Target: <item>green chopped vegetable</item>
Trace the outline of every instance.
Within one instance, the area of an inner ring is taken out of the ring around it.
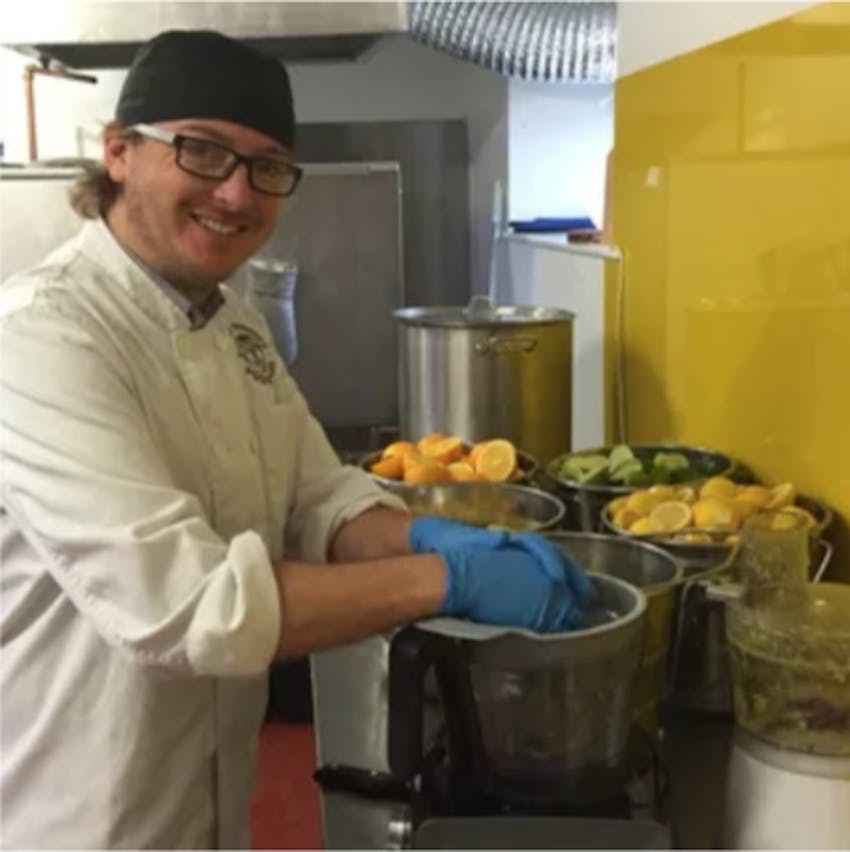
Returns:
[[[685,455],[677,452],[657,452],[651,457],[640,458],[631,447],[624,445],[615,445],[607,456],[599,453],[571,456],[562,463],[559,472],[562,478],[584,485],[612,485],[636,488],[657,484],[674,484],[693,481],[710,473],[693,467]]]

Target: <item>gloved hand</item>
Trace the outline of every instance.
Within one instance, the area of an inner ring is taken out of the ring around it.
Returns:
[[[414,553],[440,552],[457,547],[472,547],[490,549],[498,549],[510,545],[522,550],[537,560],[544,572],[555,582],[565,582],[581,605],[588,603],[593,593],[593,587],[585,572],[557,546],[539,534],[488,530],[438,517],[420,516],[412,522],[409,534],[409,542]]]
[[[448,567],[446,595],[439,610],[440,614],[466,616],[478,622],[494,625],[522,627],[540,632],[559,632],[582,626],[582,609],[575,594],[563,579],[553,580],[537,559],[521,547],[507,545],[496,549],[457,546],[436,549]]]

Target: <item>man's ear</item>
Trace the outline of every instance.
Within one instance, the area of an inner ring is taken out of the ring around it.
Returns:
[[[111,179],[117,183],[122,183],[125,179],[127,168],[127,153],[131,143],[127,138],[126,129],[116,123],[112,122],[103,129],[103,159],[105,168]]]

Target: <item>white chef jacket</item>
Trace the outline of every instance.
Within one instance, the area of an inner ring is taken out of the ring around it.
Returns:
[[[225,287],[223,305],[205,327],[192,330],[185,314],[117,244],[104,222],[91,222],[35,269],[11,278],[0,287],[0,631],[2,845],[6,847],[95,848],[231,848],[248,846],[248,804],[254,777],[257,738],[266,703],[266,670],[275,655],[283,618],[271,565],[282,556],[324,562],[330,540],[341,525],[372,506],[404,507],[355,468],[342,466],[278,357],[263,319]]]

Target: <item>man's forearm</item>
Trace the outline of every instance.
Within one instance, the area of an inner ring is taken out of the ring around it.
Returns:
[[[278,653],[279,657],[296,657],[325,648],[358,640],[433,614],[439,609],[445,595],[447,569],[440,556],[428,554],[384,559],[366,562],[329,565],[283,562],[275,566],[283,616],[281,638]]]
[[[329,559],[334,562],[350,562],[411,554],[409,543],[409,531],[412,518],[410,514],[382,507],[377,507],[364,512],[339,529],[331,543],[329,551]]]

